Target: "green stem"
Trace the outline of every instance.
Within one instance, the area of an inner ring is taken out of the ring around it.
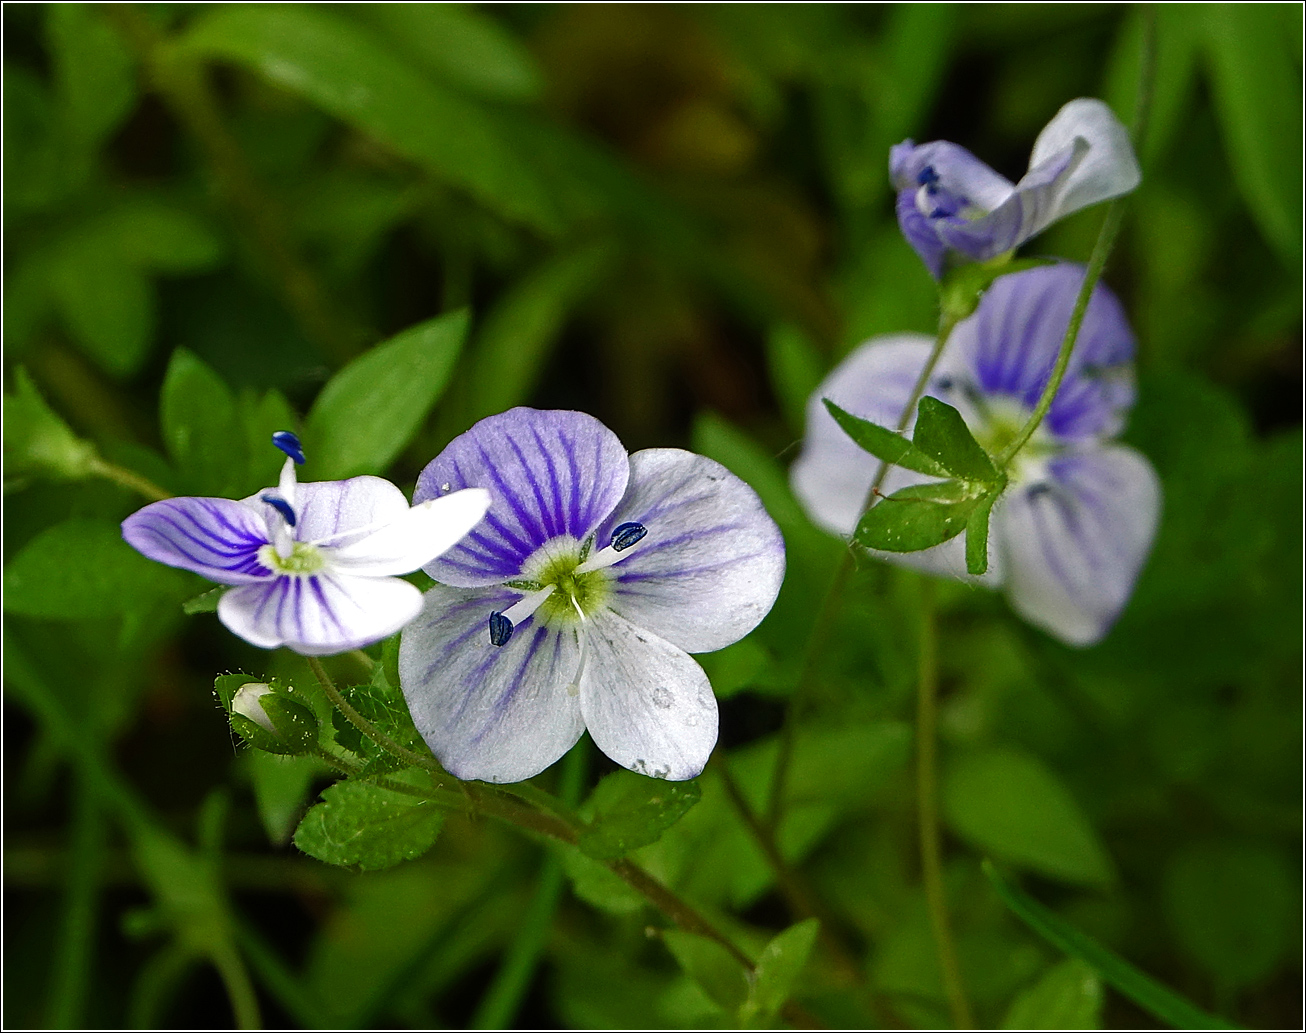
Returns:
[[[222,981],[232,1008],[237,1028],[244,1030],[255,1030],[263,1028],[257,996],[247,970],[238,952],[233,948],[212,952],[211,957]]]
[[[328,1018],[309,992],[276,952],[250,923],[238,918],[235,931],[238,944],[249,959],[255,975],[263,986],[300,1025],[307,1029],[330,1029]]]
[[[947,997],[955,1027],[963,1029],[973,1028],[972,1014],[966,997],[950,927],[942,869],[937,793],[937,638],[931,584],[927,578],[920,578],[921,603],[918,684],[917,741],[917,809],[922,876],[930,920]]]
[[[309,656],[305,659],[319,681],[324,692],[350,723],[380,748],[411,765],[422,767],[442,775],[446,774],[432,757],[425,757],[402,746],[376,727],[353,708],[338,690],[318,658]]]
[[[153,501],[160,501],[174,497],[172,494],[136,472],[95,456],[88,461],[88,469],[91,474],[107,479],[121,486],[134,491]]]
[[[94,951],[97,901],[100,886],[105,846],[105,822],[101,803],[93,787],[87,785],[84,776],[78,776],[75,782],[73,829],[63,915],[57,944],[47,1012],[49,1027],[55,1029],[81,1028]]]

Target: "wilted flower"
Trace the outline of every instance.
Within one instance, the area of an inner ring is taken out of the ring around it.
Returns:
[[[294,465],[305,461],[298,439],[287,431],[274,435],[273,443],[288,455],[278,486],[240,501],[217,498],[183,497],[153,503],[127,518],[122,525],[124,540],[150,559],[196,572],[220,584],[235,586],[218,601],[218,617],[233,633],[264,649],[284,645],[304,655],[324,655],[356,648],[393,634],[420,612],[421,592],[396,576],[412,572],[449,548],[481,520],[490,502],[487,491],[471,490],[409,506],[401,490],[379,477],[359,476],[347,480],[297,484]]]
[[[1135,398],[1131,367],[1134,341],[1118,300],[1102,285],[1093,293],[1066,376],[1044,421],[1009,469],[1011,485],[992,511],[989,571],[976,581],[1005,589],[1012,605],[1025,618],[1071,644],[1088,645],[1104,636],[1126,603],[1154,538],[1161,502],[1160,486],[1151,465],[1136,450],[1115,442]],[[1041,267],[997,279],[972,317],[958,324],[925,392],[958,409],[977,440],[995,457],[1014,440],[1047,383],[1083,277],[1082,267],[1067,264]],[[854,444],[829,415],[821,400],[827,397],[847,411],[881,425],[894,427],[932,348],[930,337],[902,334],[870,340],[847,358],[816,391],[809,404],[805,449],[790,473],[795,491],[815,523],[841,535],[853,533],[879,462]],[[961,537],[912,554],[877,552],[882,558],[933,573],[968,579]],[[883,486],[884,494],[933,479],[895,466]]]
[[[951,255],[962,261],[984,261],[1012,250],[1062,217],[1090,205],[1133,191],[1142,177],[1126,130],[1106,104],[1096,99],[1079,98],[1064,105],[1037,137],[1026,175],[1014,185],[961,146],[942,140],[917,146],[910,139],[890,149],[890,173],[897,195],[897,215],[902,232],[936,278],[942,277]]]
[[[615,434],[586,413],[518,408],[483,420],[450,444],[421,474],[414,497],[440,498],[471,485],[487,487],[494,498],[483,524],[458,546],[424,568],[435,579],[421,616],[405,629],[398,657],[402,686],[416,725],[444,766],[459,778],[509,783],[535,775],[566,753],[587,728],[605,754],[631,770],[678,781],[700,773],[717,739],[717,706],[706,675],[688,653],[719,650],[751,632],[772,607],[784,574],[784,547],[780,533],[752,490],[718,463],[683,450],[659,448],[628,455]]]

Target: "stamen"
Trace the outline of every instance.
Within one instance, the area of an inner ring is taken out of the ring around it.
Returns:
[[[588,654],[588,638],[586,626],[587,621],[585,615],[574,595],[571,601],[580,619],[580,625],[576,632],[581,646],[579,660],[573,676],[567,686],[567,694],[573,697],[579,695],[579,684],[583,674]]]
[[[538,591],[526,595],[504,611],[493,611],[489,618],[489,631],[491,644],[498,646],[505,645],[511,637],[516,625],[528,618],[548,597],[554,591],[555,585],[548,585]]]
[[[939,178],[932,165],[927,165],[918,173],[917,180],[919,185],[924,186],[933,186],[938,182]]]
[[[265,494],[260,496],[261,500],[270,505],[279,512],[285,520],[287,524],[293,527],[296,523],[296,515],[291,505],[283,499],[270,494]]]
[[[627,522],[621,524],[614,530],[611,541],[611,547],[614,551],[621,552],[636,544],[648,534],[646,526],[636,522]]]
[[[272,436],[272,444],[292,459],[298,465],[304,464],[306,460],[300,440],[292,431],[277,431]]]

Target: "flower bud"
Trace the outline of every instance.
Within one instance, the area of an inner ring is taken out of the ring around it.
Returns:
[[[312,708],[300,701],[294,688],[270,683],[251,681],[247,675],[234,674],[219,676],[215,683],[216,694],[229,714],[232,729],[254,747],[274,754],[289,755],[312,753],[319,744],[319,721]]]
[[[275,735],[276,729],[260,701],[263,696],[272,694],[273,690],[265,683],[247,683],[239,688],[232,699],[231,708],[232,712],[241,715],[257,724]]]

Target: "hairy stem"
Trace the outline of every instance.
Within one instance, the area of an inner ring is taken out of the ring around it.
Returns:
[[[917,731],[917,812],[922,875],[930,920],[950,1009],[955,1027],[965,1029],[973,1028],[973,1019],[962,981],[949,920],[942,869],[937,792],[937,638],[931,584],[927,578],[920,578],[921,613],[920,617]]]

